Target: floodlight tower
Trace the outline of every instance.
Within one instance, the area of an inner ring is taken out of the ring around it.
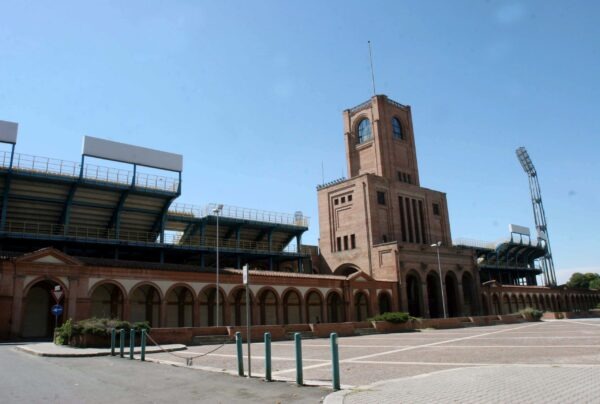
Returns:
[[[540,188],[536,170],[528,153],[524,147],[520,147],[515,151],[519,161],[529,178],[529,182],[535,222],[538,236],[538,241],[543,241],[545,245],[546,254],[541,260],[544,279],[546,285],[556,285],[556,279],[552,255],[550,245],[544,208],[543,206]]]

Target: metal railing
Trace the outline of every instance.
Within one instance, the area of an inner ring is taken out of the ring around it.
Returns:
[[[350,112],[353,113],[357,112],[370,106],[371,104],[371,100],[369,100],[349,109]]]
[[[13,159],[13,164],[12,169],[17,171],[53,175],[72,178],[79,177],[81,170],[81,164],[76,162],[24,154],[19,153],[15,153]],[[133,171],[85,163],[83,169],[83,178],[97,182],[127,185],[133,184]],[[136,187],[140,188],[155,189],[173,192],[177,192],[179,185],[179,180],[176,178],[136,172],[135,183]],[[0,154],[0,168],[8,169],[10,165],[11,152],[3,150]]]
[[[465,238],[458,238],[453,241],[453,245],[457,246],[459,245],[463,246],[480,248],[491,249],[496,249],[500,244],[507,243],[512,243],[519,244],[521,240],[516,240],[509,237],[504,237],[491,242]]]
[[[24,237],[44,239],[49,238],[67,238],[86,241],[99,240],[125,242],[140,244],[160,245],[160,233],[152,232],[120,231],[118,235],[116,230],[112,229],[76,226],[67,226],[56,224],[25,222],[7,222],[4,232]],[[219,248],[277,253],[289,253],[298,254],[297,244],[272,243],[269,249],[269,243],[261,241],[225,239],[219,238]],[[199,248],[216,248],[216,237],[194,237],[182,239],[182,233],[165,233],[163,245],[171,245],[176,247]],[[308,250],[303,247],[300,252],[307,254]]]
[[[225,205],[220,211],[219,216],[222,217],[247,220],[304,227],[309,227],[310,218],[303,215],[299,212],[295,214],[291,214],[238,207]],[[170,206],[169,210],[169,214],[199,218],[216,215],[212,212],[217,208],[217,204],[211,203],[202,207],[189,204],[175,203]]]
[[[406,109],[409,107],[393,100],[388,98],[388,102],[391,104],[396,106],[402,109]]]
[[[321,184],[317,185],[317,190],[318,190],[329,187],[329,186],[336,185],[342,183],[348,179],[345,177],[340,177],[340,178]]]
[[[463,246],[479,248],[491,249],[495,249],[497,244],[495,242],[491,242],[472,239],[464,238],[458,238],[454,240],[453,241],[453,245],[458,246]]]

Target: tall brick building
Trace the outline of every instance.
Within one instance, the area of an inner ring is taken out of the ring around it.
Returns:
[[[328,267],[334,274],[345,275],[358,271],[365,272],[377,280],[395,281],[398,285],[402,309],[421,316],[439,316],[443,313],[442,294],[436,251],[431,245],[440,242],[441,269],[448,314],[454,316],[479,312],[479,276],[471,250],[453,248],[452,243],[446,197],[445,193],[421,187],[410,106],[397,103],[384,95],[379,95],[366,102],[343,112],[347,167],[350,178],[318,187],[320,239],[320,251]]]

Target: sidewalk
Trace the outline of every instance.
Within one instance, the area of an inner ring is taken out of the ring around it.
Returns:
[[[108,356],[111,352],[110,348],[77,348],[61,345],[56,345],[50,341],[42,343],[19,345],[15,346],[16,350],[39,356],[50,357],[85,357]],[[179,351],[187,349],[186,345],[176,344],[163,345],[162,348],[155,346],[147,346],[146,351],[147,354],[162,352],[168,352]],[[138,355],[141,351],[141,347],[134,347],[134,353]],[[127,357],[129,354],[129,346],[126,346],[124,352]],[[119,355],[119,346],[115,350],[116,355]]]
[[[585,403],[598,402],[600,395],[600,365],[532,365],[528,366],[512,365],[475,367],[450,369],[416,376],[384,381],[350,390],[339,391],[326,397],[323,404],[346,404],[359,403],[363,404],[398,403],[422,403],[445,402],[476,403],[486,402],[499,403],[541,402],[548,403]]]

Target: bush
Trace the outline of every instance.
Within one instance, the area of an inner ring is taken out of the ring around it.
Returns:
[[[543,315],[543,311],[538,310],[533,308],[528,307],[519,311],[520,314],[527,318],[530,318],[535,321],[539,321]]]
[[[55,343],[59,345],[68,345],[72,336],[85,335],[108,336],[113,328],[118,330],[122,329],[126,331],[133,329],[137,332],[143,330],[150,331],[150,327],[149,322],[145,321],[132,324],[126,321],[116,319],[100,318],[90,318],[73,323],[71,318],[65,322],[61,326],[57,328],[55,336]]]
[[[369,319],[371,321],[385,321],[393,323],[398,324],[404,323],[410,320],[415,320],[408,313],[402,312],[388,312],[375,316]]]
[[[68,345],[71,336],[73,331],[72,328],[72,319],[69,319],[63,323],[60,327],[56,328],[54,338],[54,343],[57,345]]]

